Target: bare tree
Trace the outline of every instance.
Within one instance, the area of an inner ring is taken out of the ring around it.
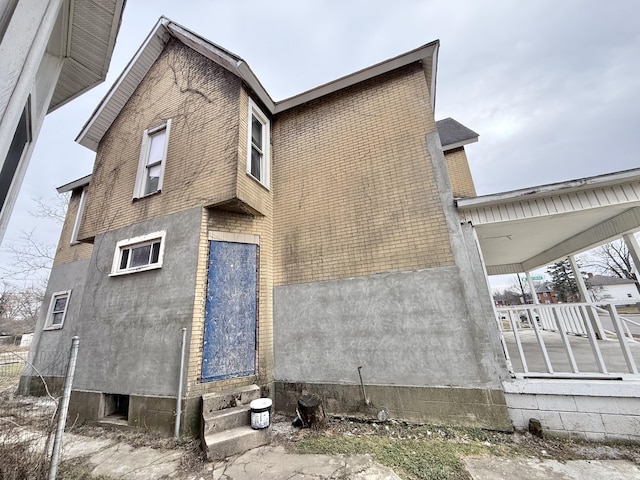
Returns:
[[[589,262],[600,274],[621,278],[632,280],[638,284],[638,280],[636,275],[633,271],[634,267],[633,261],[625,242],[621,239],[615,241],[601,246],[590,252]]]
[[[0,315],[0,330],[15,334],[33,332],[39,315],[41,303],[43,299],[44,287],[42,284],[35,284],[27,287],[23,286],[19,288],[4,281],[0,287],[0,303],[2,306],[2,311]]]
[[[4,248],[5,252],[9,254],[10,259],[5,266],[0,267],[0,273],[4,281],[9,281],[32,285],[34,281],[39,284],[46,281],[54,259],[56,249],[55,238],[51,242],[38,237],[35,227],[29,231],[21,230],[18,242],[8,244]],[[42,197],[32,199],[36,205],[36,210],[28,212],[34,217],[44,219],[58,225],[62,225],[66,214],[66,210],[69,198],[67,194],[60,194],[44,201]]]

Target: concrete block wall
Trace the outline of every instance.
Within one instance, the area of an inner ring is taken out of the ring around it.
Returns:
[[[90,239],[101,233],[175,212],[199,206],[205,206],[234,198],[237,180],[241,81],[228,71],[180,43],[172,40],[161,54],[105,135],[98,148],[92,179],[88,191],[84,221],[80,231],[80,239]],[[144,130],[162,125],[168,119],[172,120],[162,192],[133,201],[133,195]]]
[[[461,198],[476,197],[476,192],[475,187],[469,166],[464,146],[445,152],[445,157],[453,194],[454,198]]]
[[[540,420],[545,435],[562,437],[579,438],[594,441],[623,441],[636,443],[640,442],[640,382],[634,381],[596,380],[555,380],[515,380],[504,384],[506,401],[510,417],[515,428],[521,430],[527,430],[531,417]]]

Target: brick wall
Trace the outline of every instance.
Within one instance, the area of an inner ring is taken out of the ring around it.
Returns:
[[[449,239],[430,158],[426,150],[425,134],[436,129],[424,72],[418,64],[413,64],[288,111],[275,118],[273,125],[274,244],[275,286],[365,275],[386,271],[419,269],[451,265],[453,261]]]
[[[246,174],[248,122],[248,95],[243,89],[240,96],[240,112],[237,177],[237,193],[239,197],[252,204],[259,205],[264,216],[255,216],[214,208],[203,210],[203,222],[201,231],[194,311],[190,348],[188,378],[188,396],[230,388],[255,382],[263,386],[273,381],[273,301],[272,297],[273,285],[273,202],[272,193]],[[257,352],[257,378],[242,378],[206,383],[199,383],[202,366],[202,349],[204,336],[205,309],[207,286],[209,239],[219,233],[228,234],[224,237],[233,240],[235,234],[240,242],[247,235],[259,237]]]
[[[452,188],[453,196],[457,198],[465,198],[474,197],[477,195],[469,167],[464,147],[461,147],[445,152],[445,157],[446,161]]]
[[[79,243],[71,244],[71,237],[76,220],[81,196],[81,190],[77,190],[72,192],[59,241],[56,251],[53,266],[91,258],[93,245],[84,243]]]
[[[91,239],[97,234],[166,214],[234,198],[237,179],[240,80],[228,71],[178,42],[170,42],[134,93],[103,138],[98,149],[86,206],[85,220],[80,232],[80,238]],[[134,188],[144,130],[162,125],[169,117],[172,121],[162,192],[133,202]]]

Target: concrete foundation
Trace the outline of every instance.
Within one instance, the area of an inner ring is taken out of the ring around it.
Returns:
[[[540,421],[544,435],[562,437],[579,438],[594,441],[619,441],[640,443],[640,383],[632,381],[581,380],[537,380],[532,379],[505,382],[505,395],[510,417],[516,429],[527,430],[530,418],[535,418]]]
[[[503,393],[500,389],[387,386],[365,385],[366,393],[371,405],[365,405],[361,385],[342,385],[277,382],[275,388],[276,410],[287,415],[294,416],[298,398],[305,393],[316,394],[322,398],[324,407],[328,414],[364,416],[375,419],[382,406],[387,409],[390,418],[406,420],[411,422],[470,426],[505,431],[513,431],[507,410],[507,405]]]

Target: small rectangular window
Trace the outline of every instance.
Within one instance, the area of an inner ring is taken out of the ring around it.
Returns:
[[[117,275],[142,271],[160,268],[162,266],[164,246],[165,231],[161,231],[146,235],[129,239],[123,240],[117,243],[113,263],[111,275]]]
[[[59,329],[63,327],[64,322],[66,315],[71,292],[70,289],[69,291],[57,292],[52,295],[46,320],[44,329],[47,330]]]
[[[269,131],[270,123],[268,119],[251,99],[249,99],[249,107],[248,118],[250,123],[249,128],[247,170],[248,174],[267,188],[269,188],[269,149],[270,135]]]
[[[150,195],[162,190],[163,177],[167,154],[171,120],[169,119],[166,123],[156,128],[144,131],[134,195],[134,199]]]

